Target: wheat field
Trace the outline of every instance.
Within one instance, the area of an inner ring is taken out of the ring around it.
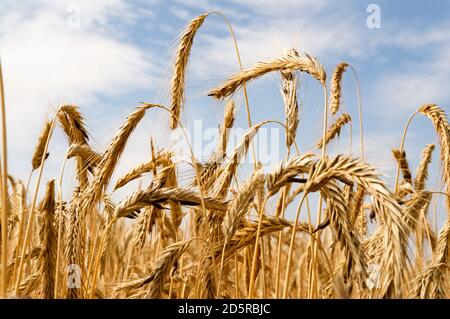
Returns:
[[[24,182],[8,175],[4,91],[1,77],[2,115],[1,208],[1,296],[8,298],[270,298],[449,298],[450,197],[450,127],[444,110],[433,103],[420,106],[407,122],[401,144],[391,152],[397,163],[395,185],[391,190],[380,174],[365,158],[364,149],[361,102],[359,106],[360,144],[361,154],[350,157],[345,149],[337,156],[328,155],[327,145],[338,138],[342,129],[355,121],[341,107],[343,76],[357,74],[350,64],[344,62],[336,66],[329,78],[321,63],[314,56],[293,49],[247,68],[242,68],[237,43],[228,20],[219,12],[208,12],[190,21],[181,37],[174,62],[169,105],[142,103],[128,116],[103,151],[94,151],[88,139],[96,133],[87,131],[84,117],[76,105],[62,104],[44,124],[32,156],[30,180]],[[211,14],[220,15],[228,25],[235,44],[240,70],[208,92],[211,99],[222,101],[224,106],[219,139],[215,151],[205,163],[197,160],[192,151],[189,164],[195,174],[189,184],[181,183],[175,154],[169,149],[158,149],[152,144],[149,159],[115,180],[113,175],[133,132],[145,116],[156,109],[170,115],[170,129],[184,128],[180,120],[184,107],[185,82],[190,54],[196,36]],[[281,123],[285,132],[285,158],[267,173],[254,157],[252,173],[237,177],[239,166],[247,156],[254,156],[252,140],[271,119],[258,123],[251,123],[251,106],[247,98],[247,84],[270,73],[280,79],[285,122]],[[303,130],[299,122],[298,81],[302,72],[323,86],[323,134],[317,137],[317,147],[307,151],[296,143],[296,135]],[[409,125],[415,117],[424,117],[433,124],[439,145],[430,144],[422,151],[420,163],[414,172],[409,166],[404,144]],[[68,146],[62,170],[45,184],[43,177],[50,141],[55,130],[61,130],[67,136]],[[233,97],[236,92],[243,92],[249,128],[235,147],[229,148],[229,133],[234,124],[236,113]],[[440,213],[446,219],[438,233],[430,224],[430,204],[435,197],[445,198],[446,206]],[[441,162],[443,190],[427,189],[428,170],[432,160]],[[63,197],[64,164],[70,161],[76,162],[76,179],[68,197]],[[119,201],[113,201],[110,194],[145,176],[152,176],[151,183],[144,183]],[[307,221],[299,215],[301,211],[307,211]],[[270,201],[276,202],[275,210],[266,204]],[[375,226],[369,227],[369,217]]]

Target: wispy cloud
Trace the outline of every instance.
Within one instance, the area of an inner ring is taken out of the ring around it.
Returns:
[[[309,14],[313,13],[317,10],[323,7],[326,2],[323,0],[285,0],[271,1],[249,0],[231,0],[232,3],[245,7],[249,10],[259,14],[268,16],[279,15],[283,15],[285,14],[292,15],[294,12],[298,14],[301,13],[301,10],[307,10]]]
[[[369,99],[376,102],[379,106],[374,110],[378,113],[384,113],[392,119],[403,118],[417,109],[423,103],[437,103],[444,107],[450,102],[450,92],[447,87],[450,80],[450,35],[447,24],[440,27],[435,27],[420,31],[413,28],[408,28],[396,35],[386,39],[386,43],[392,47],[402,51],[414,50],[419,56],[415,58],[402,58],[399,63],[386,71],[376,79],[373,92]],[[395,112],[388,112],[395,109]]]
[[[7,8],[14,5],[14,10],[1,10],[0,19],[0,46],[2,53],[8,113],[8,123],[11,158],[30,158],[36,138],[46,114],[61,103],[79,103],[83,105],[94,105],[99,102],[99,94],[115,96],[125,93],[129,90],[150,85],[155,66],[151,63],[152,59],[151,54],[118,38],[111,20],[119,14],[126,16],[129,8],[123,1],[71,2],[70,6],[62,2],[51,1],[47,0],[18,5],[10,1],[0,4]],[[26,164],[21,161],[12,161],[11,165],[13,172],[20,172]],[[78,26],[77,21],[82,21]]]

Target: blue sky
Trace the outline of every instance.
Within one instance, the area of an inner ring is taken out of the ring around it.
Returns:
[[[369,161],[381,170],[391,184],[394,164],[390,150],[399,145],[403,127],[409,115],[424,103],[436,103],[450,113],[450,1],[368,1],[280,0],[276,1],[242,0],[214,1],[205,0],[163,1],[82,0],[60,1],[46,0],[28,1],[0,0],[0,52],[4,69],[9,132],[10,170],[17,178],[26,179],[30,168],[31,154],[44,119],[52,114],[59,103],[78,104],[86,117],[94,147],[101,151],[126,116],[141,101],[168,104],[173,58],[180,34],[189,20],[206,11],[217,10],[225,14],[234,27],[245,66],[280,55],[292,47],[315,55],[324,65],[330,78],[335,65],[345,60],[356,68],[360,80],[365,120],[366,153]],[[221,119],[224,105],[206,96],[208,91],[239,70],[229,34],[220,16],[210,16],[195,39],[187,77],[186,106],[182,118],[187,127],[192,128],[194,121],[201,119],[205,127],[216,127]],[[307,76],[301,75],[299,96],[301,101],[300,125],[297,142],[302,150],[311,148],[320,137],[322,125],[322,94],[320,86]],[[167,117],[162,112],[151,111],[136,132],[118,168],[118,174],[149,157],[149,136],[158,140],[159,147],[170,147]],[[275,73],[256,81],[248,87],[253,121],[284,118],[282,102],[279,92],[279,79]],[[418,117],[410,129],[406,149],[413,170],[425,144],[438,142],[429,121]],[[344,78],[344,110],[353,116],[353,155],[358,156],[358,130],[354,82],[349,73]],[[63,154],[67,147],[63,134],[57,130],[51,145],[46,177],[58,176]],[[367,8],[371,3],[380,7],[381,29],[367,28]],[[330,150],[335,153],[347,151],[349,130],[345,129],[341,141],[332,144]],[[234,97],[239,109],[237,126],[245,128],[246,124],[242,94]],[[441,174],[437,165],[430,176],[434,185]],[[75,174],[74,166],[69,165],[67,176]]]

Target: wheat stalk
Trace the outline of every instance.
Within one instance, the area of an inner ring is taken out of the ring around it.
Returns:
[[[450,194],[450,128],[447,117],[444,111],[435,104],[427,104],[420,107],[418,111],[422,114],[430,119],[434,126],[439,138],[441,149],[441,159],[443,167],[443,177],[444,181],[447,185],[447,194]],[[450,210],[450,199],[447,199],[447,205]]]
[[[183,205],[196,206],[201,205],[200,195],[196,192],[181,188],[158,188],[160,189],[151,188],[149,189],[135,192],[117,206],[114,215],[118,218],[126,216],[131,212],[138,210],[144,206],[151,205],[158,207],[162,207],[161,204],[167,201],[173,201],[178,202]],[[223,211],[227,209],[227,202],[225,201],[209,197],[202,198],[207,209],[214,209]]]

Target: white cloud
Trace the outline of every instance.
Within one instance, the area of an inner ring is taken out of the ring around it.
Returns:
[[[283,14],[287,13],[291,16],[293,12],[301,13],[301,10],[308,10],[309,13],[318,9],[322,8],[325,3],[325,0],[230,0],[233,2],[240,5],[248,7],[251,10],[260,14],[270,15],[279,14]]]
[[[386,45],[408,49],[413,49],[422,48],[428,45],[447,43],[450,39],[450,24],[446,23],[438,26],[434,25],[430,26],[426,29],[420,29],[413,27],[397,25],[396,27],[390,27],[397,31],[394,33],[384,33],[383,36],[382,42]]]
[[[253,15],[269,15],[289,13],[292,14],[293,10],[298,13],[298,10],[307,9],[309,13],[314,10],[321,8],[325,4],[325,0],[233,0],[220,2],[220,4],[214,1],[208,0],[177,0],[178,3],[192,8],[204,10],[214,10],[219,9],[224,13],[230,13],[232,12],[239,13],[240,8],[233,8],[236,6],[244,7],[249,11],[253,12]]]
[[[8,119],[10,158],[14,159],[23,158],[29,159],[46,113],[51,112],[60,103],[76,103],[82,106],[101,104],[97,94],[105,94],[109,96],[115,96],[126,93],[128,90],[150,86],[155,67],[152,63],[151,53],[145,52],[131,44],[119,39],[109,21],[119,14],[126,17],[129,8],[122,0],[106,1],[75,1],[70,3],[80,4],[82,18],[80,28],[69,28],[67,22],[68,15],[73,14],[73,10],[66,11],[66,2],[43,0],[42,1],[17,4],[11,0],[0,4],[12,10],[3,10],[0,14],[0,43],[5,83]],[[18,161],[12,160],[10,165],[14,173],[23,178],[23,170],[29,165],[28,161]]]
[[[402,37],[395,37],[385,40],[395,47],[408,50],[413,49],[418,51],[425,50],[425,53],[414,61],[410,60],[403,61],[401,65],[393,69],[388,69],[381,77],[376,80],[373,92],[369,99],[378,104],[376,112],[380,114],[389,110],[395,110],[395,112],[389,112],[389,117],[402,117],[414,111],[421,105],[427,103],[436,103],[445,108],[450,100],[450,92],[447,85],[450,80],[450,45],[447,44],[450,37],[450,33],[442,32],[447,27],[435,26],[424,32],[418,32],[414,35],[413,29],[407,32],[410,35],[407,40],[398,40]]]
[[[409,73],[397,73],[384,76],[378,83],[375,89],[376,93],[380,98],[376,100],[380,103],[380,107],[375,112],[391,110],[395,110],[395,112],[389,113],[389,116],[402,117],[416,110],[421,105],[427,103],[433,103],[449,97],[449,93],[444,90],[443,84],[450,80],[450,76],[442,72],[432,74],[427,72]]]
[[[179,19],[184,21],[188,21],[191,19],[192,19],[191,13],[187,10],[181,8],[179,7],[173,6],[169,9],[172,14]]]

